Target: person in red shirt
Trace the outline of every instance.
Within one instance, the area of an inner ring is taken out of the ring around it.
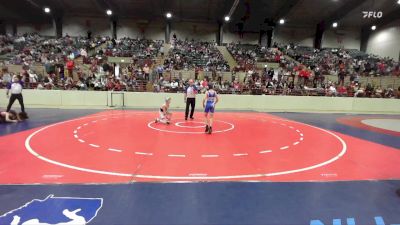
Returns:
[[[342,85],[342,86],[339,87],[337,91],[338,91],[338,95],[341,97],[347,96],[347,88],[346,87]]]
[[[278,53],[275,57],[275,62],[279,63],[281,59],[281,57]]]
[[[208,83],[207,79],[204,79],[201,85],[202,85],[203,89],[204,88],[208,87]]]
[[[342,70],[340,71],[345,70],[345,66],[344,62],[340,60],[339,63],[339,70]]]
[[[122,90],[122,86],[119,80],[116,80],[114,85],[114,89],[112,90],[117,91],[121,91]]]
[[[393,75],[400,76],[400,65],[398,64],[397,64],[394,69],[393,71]]]
[[[234,82],[233,86],[235,91],[240,91],[240,83],[238,81],[234,81]]]
[[[306,71],[308,70],[303,69],[299,72],[299,76],[303,78],[305,78],[309,76],[308,72]]]
[[[73,70],[75,66],[74,63],[74,61],[70,59],[70,60],[67,61],[66,65],[68,72],[68,76],[72,78],[73,78]]]
[[[299,73],[299,78],[304,85],[308,80],[311,74],[307,69],[304,68],[303,67]]]
[[[381,63],[378,63],[378,67],[380,75],[384,75],[385,71],[385,64],[383,62],[379,62]]]
[[[113,91],[115,86],[113,78],[111,77],[109,77],[107,82],[106,85],[107,90],[111,91],[112,89]]]

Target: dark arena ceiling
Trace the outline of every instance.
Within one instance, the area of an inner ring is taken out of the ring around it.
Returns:
[[[358,28],[372,24],[383,25],[400,18],[400,4],[396,4],[396,0],[1,0],[0,9],[0,20],[5,21],[38,23],[50,21],[52,16],[85,17],[105,17],[105,10],[112,9],[114,18],[150,21],[164,19],[165,12],[173,12],[175,21],[201,22],[214,23],[222,21],[224,16],[232,12],[231,19],[229,26],[231,30],[258,31],[275,23],[281,18],[285,19],[287,25],[300,27],[304,26],[312,27],[321,22],[330,23],[334,21],[339,21],[341,27]],[[382,18],[363,18],[363,11],[382,12]],[[42,11],[45,6],[52,8],[52,15],[47,15]]]

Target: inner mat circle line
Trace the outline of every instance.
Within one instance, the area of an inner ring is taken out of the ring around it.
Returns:
[[[156,130],[162,132],[172,133],[181,134],[204,134],[204,131],[176,131],[161,129],[151,126],[156,123],[154,121],[150,121],[147,125],[150,129]],[[212,132],[214,133],[221,133],[233,130],[235,128],[234,124],[224,121],[218,120],[214,120],[214,122],[221,122],[230,125],[231,127],[227,129],[221,130],[216,130]]]
[[[79,118],[65,121],[49,125],[41,128],[35,131],[28,136],[25,141],[25,146],[29,153],[41,160],[45,161],[52,164],[67,168],[85,172],[107,175],[129,177],[152,179],[177,180],[207,180],[234,179],[248,178],[267,177],[272,176],[285,175],[295,173],[302,172],[314,169],[327,165],[334,162],[343,156],[347,151],[347,145],[345,141],[337,135],[332,132],[318,127],[303,123],[295,121],[289,121],[291,122],[314,128],[329,134],[339,140],[342,145],[342,149],[340,153],[332,158],[328,160],[312,166],[292,170],[277,172],[262,174],[264,173],[238,175],[216,176],[168,176],[149,175],[143,174],[132,174],[99,170],[84,168],[63,163],[44,157],[39,154],[31,147],[30,142],[34,136],[42,131],[55,126],[75,121],[91,118],[103,117],[109,115],[98,115],[98,116]],[[274,120],[288,121],[283,119],[276,119]]]
[[[176,121],[175,126],[183,128],[202,128],[206,127],[205,123],[204,122],[190,121],[193,123],[203,124],[204,125],[194,126],[189,126],[181,125],[182,123],[186,123],[186,121],[181,121],[183,122],[177,122]]]

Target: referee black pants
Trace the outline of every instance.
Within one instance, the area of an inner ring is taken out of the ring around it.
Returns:
[[[190,118],[194,118],[193,117],[195,106],[195,102],[196,98],[187,98],[186,100],[186,104],[185,119],[187,119],[189,114],[189,106],[191,107]]]
[[[23,98],[22,94],[11,94],[9,101],[9,103],[7,107],[7,112],[9,112],[12,106],[16,99],[19,103],[21,107],[21,111],[24,112],[25,112],[24,104],[23,102]]]

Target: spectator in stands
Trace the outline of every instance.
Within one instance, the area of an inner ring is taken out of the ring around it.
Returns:
[[[217,80],[220,85],[222,85],[223,74],[222,73],[219,69],[217,72],[217,79],[219,80]]]
[[[109,91],[114,90],[114,85],[115,87],[114,81],[112,77],[109,77],[106,84],[106,89]]]
[[[343,86],[344,85],[344,81],[346,74],[344,70],[345,69],[340,69],[339,74],[338,72],[339,85]]]
[[[369,83],[368,83],[365,89],[365,96],[368,97],[373,97],[374,91],[374,87]],[[352,84],[354,83],[353,81]]]
[[[163,45],[161,45],[159,51],[162,57],[164,57],[164,49]]]
[[[333,97],[337,95],[337,91],[335,86],[332,84],[328,87],[326,95],[328,96],[332,96]]]
[[[395,98],[396,98],[400,99],[400,86],[399,86],[395,94]]]
[[[272,68],[270,68],[267,73],[268,79],[266,80],[271,81],[272,81],[274,76],[274,69]]]
[[[45,61],[44,67],[45,67],[46,72],[48,75],[56,73],[55,72],[55,68],[54,64],[52,60],[49,59],[51,58],[47,58]]]
[[[364,89],[360,87],[358,83],[356,83],[354,87],[354,97],[364,97],[365,91],[364,93]]]
[[[149,81],[150,69],[148,65],[146,63],[143,68],[143,71],[145,80]]]
[[[200,83],[200,89],[202,93],[205,93],[206,89],[207,88],[209,84],[207,79],[205,77]]]
[[[375,90],[374,97],[379,98],[385,97],[384,96],[384,92],[380,86],[378,86]]]
[[[80,50],[80,54],[84,59],[84,60],[88,57],[88,53],[87,53],[86,49],[82,48]]]
[[[214,43],[208,42],[184,41],[180,40],[176,40],[168,57],[172,58],[168,62],[172,64],[175,69],[180,70],[184,69],[185,70],[193,69],[197,66],[201,67],[202,70],[207,71],[213,72],[219,70],[229,71],[229,66],[225,60],[224,60],[222,55],[216,47]]]
[[[159,65],[157,68],[157,73],[158,75],[157,80],[161,78],[159,77],[163,77],[164,70],[164,66],[163,65]]]
[[[240,90],[241,86],[240,88],[240,82],[239,84],[238,80],[235,80],[233,83],[233,91],[237,93],[238,93],[242,90]]]
[[[102,90],[104,88],[105,84],[100,80],[96,79],[93,83],[94,90]]]
[[[342,97],[346,97],[347,95],[347,88],[344,86],[339,86],[339,87],[337,91],[337,96]]]
[[[8,71],[8,68],[7,67],[3,67],[2,70],[2,75],[3,73],[2,78],[3,84],[6,85],[11,82],[12,78],[12,77]]]
[[[369,97],[390,97],[397,96],[397,90],[362,86],[360,80],[364,76],[400,75],[399,63],[387,58],[381,58],[355,50],[337,49],[316,49],[292,45],[281,45],[276,43],[272,49],[256,45],[228,44],[227,48],[238,63],[238,67],[233,69],[231,82],[222,82],[222,71],[229,71],[221,55],[213,42],[184,41],[176,40],[162,67],[166,72],[173,68],[195,70],[195,86],[201,91],[203,81],[198,82],[200,71],[205,71],[205,78],[212,74],[208,83],[213,84],[216,89],[223,90],[228,93],[236,91],[246,93],[255,93],[252,89],[262,89],[265,93],[272,94],[282,93],[287,94],[304,94],[311,95],[319,93],[321,89],[328,90],[331,84],[326,81],[324,75],[337,75],[339,81],[336,85],[337,95],[345,96],[346,90],[349,96],[353,96],[358,90],[358,95]],[[137,84],[136,77],[146,77],[144,67],[146,63],[150,69],[154,62],[153,58],[158,55],[162,42],[140,39],[125,38],[116,40],[108,38],[93,38],[93,39],[65,37],[58,39],[50,39],[34,34],[29,34],[24,36],[14,37],[0,37],[0,43],[6,43],[0,46],[0,51],[14,54],[10,63],[22,65],[23,69],[21,78],[27,88],[69,89],[86,89],[107,90],[107,76],[112,74],[113,69],[108,65],[106,56],[121,56],[132,57],[134,63],[124,70],[120,79],[112,81],[115,87],[119,81],[122,90],[137,90]],[[108,47],[98,51],[98,58],[91,58],[86,61],[92,64],[89,71],[84,71],[77,60],[75,69],[79,79],[75,81],[71,78],[59,80],[63,77],[64,67],[70,55],[84,57],[89,49],[106,42]],[[279,62],[276,79],[268,75],[268,69],[264,75],[256,66],[257,62]],[[163,80],[160,91],[175,91],[178,82],[178,91],[183,89],[182,73],[178,71],[179,79],[170,82]],[[312,88],[308,82],[303,82],[304,70],[313,71],[314,75]],[[0,75],[0,83],[8,83],[14,74],[2,71]],[[234,73],[241,70],[250,72],[241,83],[237,82],[238,76]],[[45,75],[40,69],[35,71],[33,64],[45,64]],[[152,72],[152,78],[163,76],[156,67]],[[349,74],[351,86],[345,86],[345,78]],[[110,68],[105,70],[106,77],[100,67],[103,63]],[[284,53],[297,59],[301,64],[283,55]]]
[[[311,75],[310,71],[306,68],[304,67],[300,67],[299,76],[299,83],[303,85],[306,85],[307,84],[309,79]]]
[[[73,71],[75,67],[75,63],[74,63],[73,59],[70,58],[67,62],[66,65],[66,67],[68,71],[68,76],[73,78]]]
[[[171,91],[176,92],[178,91],[179,85],[178,81],[176,80],[174,81],[172,81],[170,85],[171,89]]]
[[[119,79],[115,79],[114,81],[114,85],[113,90],[116,91],[121,91],[122,89],[122,85]]]
[[[109,71],[111,71],[111,67],[105,60],[103,64],[102,63],[102,68],[103,72],[105,72],[108,76]]]

